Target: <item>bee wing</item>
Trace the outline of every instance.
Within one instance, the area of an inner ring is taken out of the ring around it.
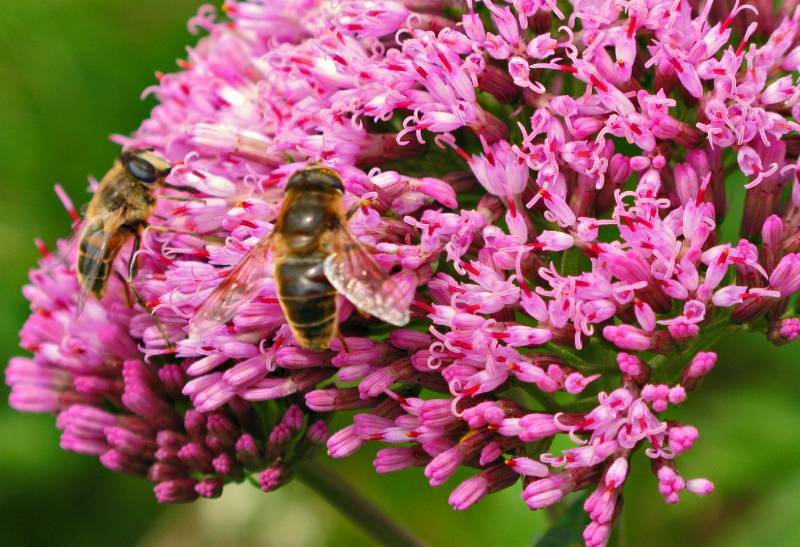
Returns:
[[[324,261],[324,273],[329,281],[339,293],[343,295],[361,310],[386,322],[398,326],[403,326],[409,322],[408,291],[404,291],[382,268],[364,247],[345,226],[335,232],[334,243],[335,251]]]
[[[80,290],[76,307],[75,316],[77,317],[82,313],[88,297],[92,291],[104,262],[104,258],[108,250],[111,239],[122,225],[125,213],[124,209],[118,209],[101,216],[102,224],[101,235],[100,243],[96,245],[93,243],[90,247],[91,251],[87,251],[87,259],[91,261],[91,267],[83,276],[80,285]],[[86,222],[81,233],[78,245],[80,245],[80,240],[85,236],[85,231],[93,227],[92,222]]]
[[[226,323],[231,320],[242,305],[252,301],[261,289],[267,273],[266,265],[271,243],[271,237],[263,237],[232,270],[200,307],[190,321],[189,334],[191,338],[201,337],[217,327]]]

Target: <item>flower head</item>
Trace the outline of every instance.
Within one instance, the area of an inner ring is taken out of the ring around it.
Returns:
[[[391,443],[374,460],[379,473],[419,465],[433,487],[445,483],[461,465],[480,469],[451,493],[450,504],[461,511],[495,491],[520,483],[524,502],[533,510],[557,503],[571,491],[592,489],[584,507],[592,520],[583,537],[588,545],[605,545],[618,512],[631,456],[650,458],[659,491],[672,504],[684,490],[706,496],[714,487],[707,479],[682,479],[674,459],[698,439],[697,429],[667,418],[714,367],[713,344],[721,334],[745,324],[781,343],[798,338],[797,317],[788,307],[800,287],[796,119],[800,94],[789,73],[798,65],[795,44],[800,11],[770,18],[746,5],[676,0],[619,3],[574,0],[564,13],[554,1],[284,0],[277,2],[226,2],[222,21],[205,7],[190,25],[208,31],[178,73],[166,75],[150,90],[161,103],[133,137],[117,139],[126,146],[152,146],[175,164],[143,240],[135,284],[176,346],[167,344],[146,308],[126,305],[124,286],[115,283],[103,303],[91,302],[80,319],[71,315],[77,291],[69,243],[43,260],[26,291],[34,312],[22,332],[23,343],[36,357],[15,359],[6,373],[15,407],[58,413],[66,448],[97,454],[108,467],[150,474],[164,502],[215,494],[242,469],[259,471],[258,482],[268,491],[288,480],[298,448],[327,438],[317,413],[358,409],[353,422],[326,440],[331,456],[345,457],[369,442]],[[371,248],[378,263],[403,282],[412,309],[410,326],[389,332],[378,320],[363,318],[343,299],[337,317],[344,340],[319,353],[301,348],[286,325],[270,266],[259,277],[258,294],[228,323],[198,337],[187,336],[189,320],[236,264],[273,230],[288,177],[311,162],[323,162],[342,175],[350,230]],[[718,228],[734,186],[747,191],[740,241],[724,241]],[[268,400],[284,410],[267,424],[258,420]],[[786,208],[780,202],[787,184],[793,188]],[[572,443],[566,450],[550,448],[557,439]]]

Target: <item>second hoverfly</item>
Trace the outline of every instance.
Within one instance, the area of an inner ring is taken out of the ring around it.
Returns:
[[[190,336],[197,337],[232,319],[240,306],[252,300],[262,287],[266,261],[272,248],[278,299],[296,340],[303,347],[315,350],[326,349],[338,332],[337,311],[337,294],[342,294],[362,311],[396,326],[402,326],[409,322],[408,298],[349,230],[343,207],[344,186],[338,173],[327,167],[313,166],[296,172],[287,183],[284,201],[271,236],[265,237],[255,245],[198,310],[190,323]]]

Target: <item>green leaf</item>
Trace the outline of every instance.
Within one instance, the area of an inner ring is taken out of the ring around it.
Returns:
[[[559,273],[564,276],[576,275],[580,273],[581,269],[580,264],[582,256],[582,253],[580,249],[576,247],[572,247],[562,253],[562,258]]]
[[[563,513],[556,522],[534,545],[534,547],[569,547],[573,545],[578,544],[582,541],[582,534],[583,530],[589,522],[589,516],[583,509],[583,505],[587,496],[583,494],[573,502]]]

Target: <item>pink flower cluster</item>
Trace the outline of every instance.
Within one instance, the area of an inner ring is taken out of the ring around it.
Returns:
[[[633,452],[643,449],[666,502],[675,503],[683,491],[706,496],[714,487],[707,479],[683,479],[674,460],[698,439],[697,429],[666,417],[716,364],[712,347],[722,334],[739,329],[761,331],[777,344],[800,337],[800,321],[791,303],[800,289],[800,87],[791,74],[800,67],[800,11],[786,1],[780,14],[767,2],[660,0],[572,0],[568,10],[554,0],[268,0],[225,3],[223,20],[209,7],[202,8],[189,27],[209,32],[181,63],[182,71],[161,76],[150,90],[160,103],[132,138],[119,138],[120,144],[153,147],[175,164],[142,249],[136,286],[156,311],[176,349],[167,344],[146,310],[126,307],[121,284],[77,319],[72,316],[77,290],[70,244],[45,257],[25,291],[34,311],[21,336],[34,359],[16,358],[6,372],[15,408],[58,413],[65,448],[98,455],[106,467],[149,475],[162,502],[218,494],[223,483],[256,469],[265,490],[281,484],[305,448],[328,438],[318,413],[363,409],[327,442],[329,455],[345,457],[372,440],[398,445],[379,451],[374,467],[382,473],[420,465],[433,487],[445,483],[461,465],[477,472],[453,490],[449,503],[461,511],[488,494],[521,483],[523,500],[532,510],[552,505],[574,490],[593,489],[584,506],[592,521],[583,533],[587,546],[607,544]],[[283,317],[269,270],[259,297],[243,306],[233,321],[198,339],[186,338],[188,320],[250,248],[273,229],[287,177],[313,160],[338,170],[346,187],[345,206],[357,208],[349,229],[372,247],[381,266],[418,290],[408,296],[413,318],[409,327],[390,331],[341,302],[341,325],[348,347],[334,341],[329,352],[311,352],[296,345]],[[731,191],[747,192],[739,241],[725,242],[719,230]]]

